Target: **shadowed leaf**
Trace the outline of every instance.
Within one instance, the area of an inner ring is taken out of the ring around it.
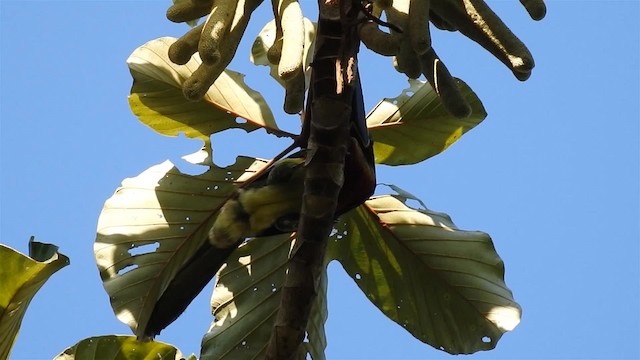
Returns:
[[[255,238],[239,247],[231,256],[219,273],[211,302],[214,315],[216,319],[202,341],[201,359],[260,359],[264,357],[280,302],[281,292],[285,277],[286,266],[291,246],[290,235],[285,234],[268,237]],[[302,360],[308,359],[323,360],[326,343],[324,324],[327,318],[326,289],[327,282],[326,271],[321,279],[321,283],[307,328],[308,338],[303,342],[297,359]]]
[[[85,339],[72,346],[56,356],[53,360],[120,360],[124,359],[131,360],[181,360],[185,359],[179,350],[169,344],[153,341],[143,342],[137,341],[135,337],[131,336],[107,335],[109,336],[98,336]],[[187,360],[195,359],[195,357],[191,356]]]
[[[263,166],[264,162],[240,156],[234,164],[224,168],[213,167],[202,175],[194,176],[183,174],[169,161],[152,167],[134,178],[125,179],[112,197],[107,200],[100,215],[94,249],[96,260],[105,289],[109,295],[112,307],[119,320],[129,325],[136,335],[142,336],[157,301],[179,270],[207,240],[207,234],[214,221],[218,210],[236,189],[242,175],[249,176]]]
[[[0,247],[0,359],[7,359],[17,336],[22,320],[33,297],[49,278],[53,274],[69,264],[69,258],[57,252],[58,246],[37,242],[32,237],[29,243],[30,249],[30,258],[17,251],[1,244]]]
[[[272,113],[262,96],[244,83],[244,75],[226,69],[211,87],[202,100],[194,102],[185,99],[182,90],[182,84],[202,62],[196,53],[186,65],[176,65],[168,59],[168,48],[177,39],[168,37],[163,37],[149,42],[136,49],[127,60],[134,81],[129,99],[130,106],[134,114],[146,125],[163,135],[176,136],[182,132],[188,137],[208,140],[211,134],[231,128],[240,128],[250,131],[263,127],[278,133],[278,128]],[[236,121],[236,116],[248,121]]]
[[[472,109],[471,115],[463,119],[453,117],[445,109],[436,93],[429,84],[418,80],[409,80],[410,87],[404,90],[402,94],[395,98],[386,98],[379,102],[367,116],[367,123],[371,136],[374,141],[374,152],[377,163],[395,165],[415,164],[436,155],[445,150],[468,131],[480,123],[487,115],[479,99],[471,89],[462,81],[458,80],[463,95],[469,103]]]
[[[403,327],[418,339],[434,347],[453,354],[466,354],[494,348],[503,333],[511,330],[519,323],[521,310],[504,281],[504,264],[497,254],[490,238],[485,232],[459,230],[447,215],[424,209],[412,209],[399,199],[405,199],[411,194],[405,193],[398,197],[388,195],[371,198],[362,206],[343,216],[335,234],[329,245],[329,256],[338,260],[368,298],[388,317]]]

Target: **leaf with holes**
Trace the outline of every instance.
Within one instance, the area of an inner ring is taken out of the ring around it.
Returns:
[[[211,302],[215,320],[202,342],[201,360],[245,359],[256,359],[263,358],[269,341],[280,302],[282,286],[284,282],[287,262],[292,243],[289,234],[255,238],[239,247],[228,260],[226,265],[219,273]],[[326,344],[324,325],[327,318],[327,306],[326,299],[327,279],[325,270],[320,281],[319,292],[311,312],[306,339],[302,344],[297,359],[302,360],[309,359],[324,360],[324,351]]]
[[[103,336],[91,337],[83,340],[71,347],[66,349],[55,357],[54,360],[110,360],[129,359],[152,360],[184,360],[184,358],[179,350],[169,344],[153,341],[142,342],[138,341],[132,336],[107,335],[109,336]],[[195,356],[191,355],[187,360],[195,360]]]
[[[428,83],[409,79],[410,87],[404,90],[400,96],[392,99],[386,98],[379,102],[367,116],[367,123],[371,136],[374,141],[374,151],[376,162],[389,165],[401,165],[418,163],[442,152],[455,142],[464,134],[484,120],[487,114],[481,102],[474,92],[462,81],[458,80],[463,95],[471,106],[472,112],[469,117],[462,119],[456,118],[449,114],[442,105],[440,98]]]
[[[176,65],[168,59],[168,47],[177,40],[169,37],[163,37],[149,42],[136,49],[127,60],[134,81],[129,98],[129,104],[134,114],[146,125],[163,135],[176,136],[183,132],[187,137],[204,139],[207,143],[211,134],[231,128],[241,128],[249,132],[262,127],[276,134],[282,133],[277,126],[273,115],[263,97],[244,83],[244,75],[226,69],[211,87],[202,100],[193,103],[185,99],[182,92],[182,84],[197,68],[202,63],[197,54],[185,65]],[[235,121],[237,117],[244,118],[246,122]]]
[[[224,168],[212,167],[206,173],[196,176],[183,174],[169,161],[153,166],[134,178],[125,179],[112,197],[106,201],[98,221],[97,237],[94,246],[95,257],[105,289],[109,295],[112,307],[119,320],[129,325],[136,335],[143,336],[152,312],[156,303],[181,268],[207,240],[207,234],[215,219],[217,211],[235,190],[240,182],[264,166],[265,162],[245,157],[239,157],[234,165]]]
[[[54,245],[36,242],[32,236],[29,243],[30,251],[29,257],[22,254],[15,250],[0,244],[0,295],[0,359],[8,359],[10,352],[18,333],[22,320],[31,301],[37,292],[54,273],[69,264],[69,258],[57,252],[58,247]]]
[[[338,260],[368,298],[388,317],[403,327],[419,340],[452,354],[466,354],[494,348],[503,333],[512,330],[520,321],[521,310],[504,281],[504,264],[496,252],[488,234],[476,231],[466,231],[458,229],[447,215],[423,209],[418,210],[408,207],[402,200],[411,194],[405,193],[401,196],[377,196],[343,217],[336,236],[330,241],[328,252],[330,257]]]

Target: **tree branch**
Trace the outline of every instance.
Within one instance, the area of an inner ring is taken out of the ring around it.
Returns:
[[[355,86],[359,84],[357,80],[356,59],[359,43],[355,27],[360,7],[352,5],[352,0],[343,0],[331,6],[323,0],[319,0],[320,12],[315,53],[312,68],[311,88],[308,102],[303,136],[308,135],[305,181],[301,213],[296,243],[291,254],[279,310],[265,358],[271,360],[294,359],[303,340],[311,308],[317,292],[317,284],[322,271],[328,236],[332,230],[339,194],[344,182],[344,164],[350,142],[350,133]]]

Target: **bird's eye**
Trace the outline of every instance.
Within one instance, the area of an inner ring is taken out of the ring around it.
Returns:
[[[279,231],[284,232],[282,233],[296,231],[298,226],[299,214],[292,214],[279,217],[274,224],[274,227]]]

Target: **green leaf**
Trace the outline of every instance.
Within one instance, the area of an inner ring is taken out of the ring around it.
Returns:
[[[520,321],[521,310],[504,281],[504,264],[496,252],[489,235],[476,231],[466,231],[458,229],[447,215],[424,209],[417,210],[409,207],[396,196],[385,195],[370,199],[364,205],[345,215],[328,249],[329,257],[338,260],[368,298],[389,318],[403,327],[418,339],[434,347],[453,354],[466,354],[494,348],[503,333],[512,330]]]
[[[275,20],[270,20],[263,28],[255,39],[251,49],[250,60],[254,65],[259,65],[268,66],[270,70],[270,76],[278,82],[281,86],[285,86],[284,82],[278,75],[278,64],[272,64],[267,57],[267,52],[274,43],[276,39],[276,29]],[[316,33],[316,25],[310,20],[304,17],[305,39],[303,54],[306,83],[306,89],[310,81],[311,69],[310,65],[313,57],[313,51]]]
[[[444,108],[438,96],[428,83],[409,79],[410,87],[404,90],[401,95],[392,99],[386,98],[379,102],[367,116],[367,123],[371,136],[374,141],[374,151],[376,162],[389,165],[401,165],[418,163],[442,152],[455,142],[465,133],[483,121],[487,114],[478,97],[463,81],[458,80],[462,93],[472,107],[472,114],[467,118],[461,119],[451,116]]]
[[[112,335],[91,337],[79,342],[56,356],[53,360],[71,360],[75,359],[82,360],[168,360],[183,360],[184,358],[180,351],[171,345],[156,341],[140,342],[133,336]]]
[[[208,172],[197,176],[183,174],[169,161],[152,167],[134,178],[125,179],[112,197],[106,201],[98,221],[97,237],[94,246],[96,260],[104,286],[110,297],[111,304],[119,320],[127,324],[138,336],[145,329],[155,304],[177,272],[207,239],[207,234],[214,221],[218,210],[237,188],[238,184],[264,166],[265,162],[240,156],[234,164],[224,168],[212,167]]]
[[[168,59],[168,48],[177,39],[168,37],[163,37],[149,42],[136,49],[127,60],[134,81],[129,98],[130,107],[141,122],[163,135],[176,136],[183,132],[187,137],[202,139],[208,141],[211,134],[231,128],[239,128],[250,131],[263,127],[274,133],[280,133],[272,113],[263,97],[244,83],[244,75],[226,69],[211,87],[202,100],[193,103],[185,99],[182,92],[182,84],[202,62],[196,53],[186,65],[176,65]],[[236,121],[236,117],[244,118],[246,122]]]
[[[282,285],[285,279],[286,267],[292,242],[288,234],[267,237],[255,238],[239,247],[229,258],[226,265],[219,272],[211,302],[215,320],[202,342],[201,359],[219,360],[230,359],[263,359],[268,344],[280,302]],[[319,291],[312,309],[307,331],[308,335],[300,350],[297,359],[302,360],[308,359],[307,354],[313,360],[323,360],[326,343],[324,325],[327,318],[327,308],[326,299],[327,279],[325,270],[320,280]]]
[[[7,359],[17,336],[22,320],[31,301],[37,292],[54,273],[69,264],[69,258],[57,252],[58,247],[54,245],[36,242],[33,237],[30,239],[31,257],[26,256],[0,243],[0,359]]]

